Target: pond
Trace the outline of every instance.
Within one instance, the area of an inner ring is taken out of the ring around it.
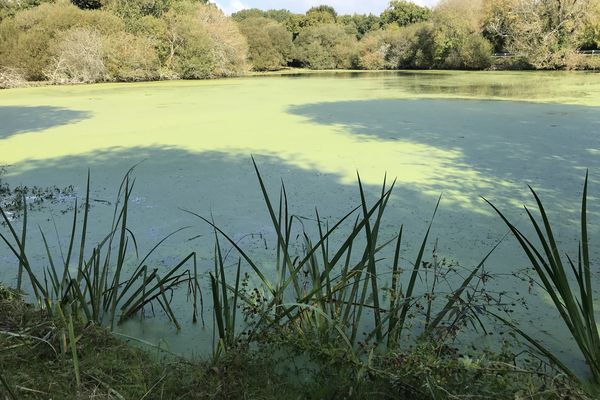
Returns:
[[[383,229],[390,237],[404,224],[407,258],[413,258],[440,194],[444,195],[433,226],[431,245],[437,241],[437,252],[467,267],[477,264],[508,230],[480,196],[484,196],[525,227],[523,205],[533,203],[526,185],[532,185],[540,194],[557,226],[559,244],[576,256],[580,199],[585,171],[590,168],[590,224],[593,261],[598,261],[598,190],[600,186],[600,75],[591,73],[515,72],[428,72],[323,73],[214,80],[28,88],[0,92],[0,165],[7,165],[3,179],[13,186],[75,186],[75,192],[84,196],[87,170],[91,169],[93,205],[91,225],[105,229],[109,226],[114,197],[122,176],[135,164],[135,183],[130,220],[141,248],[146,249],[171,232],[186,225],[191,227],[165,244],[154,257],[154,263],[173,264],[189,250],[198,251],[204,272],[212,268],[213,238],[210,227],[181,210],[190,210],[210,217],[255,254],[273,254],[273,233],[250,158],[253,154],[270,190],[276,196],[283,179],[294,214],[313,219],[315,205],[323,218],[334,222],[358,204],[357,170],[369,193],[376,195],[385,176],[398,178]],[[543,294],[510,275],[528,265],[514,239],[506,238],[485,266],[496,278],[494,285],[526,297],[530,308],[519,310],[517,317],[545,340],[561,348],[567,361],[583,370],[575,348],[567,343],[568,333]],[[121,327],[124,332],[186,354],[204,354],[212,341],[212,328],[187,325],[178,333],[160,317]],[[32,222],[52,236],[56,230],[68,233],[70,218],[60,204],[32,214]],[[14,284],[17,264],[5,247],[0,247],[0,281]],[[40,244],[35,261],[43,268],[43,252]],[[30,244],[40,241],[35,228],[31,230]],[[184,314],[189,306],[181,300],[176,307]],[[58,240],[64,248],[68,239],[67,233]],[[52,240],[52,250],[60,251],[57,240]]]

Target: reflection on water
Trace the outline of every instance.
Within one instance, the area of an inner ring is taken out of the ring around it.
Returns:
[[[365,79],[381,82],[385,89],[394,91],[398,90],[418,96],[450,96],[484,98],[513,99],[550,102],[567,102],[575,101],[584,104],[593,104],[598,105],[600,88],[598,83],[599,77],[597,73],[590,73],[538,72],[534,71],[520,72],[464,72],[442,71],[383,71],[379,72],[365,71],[340,72],[285,73],[279,76],[283,78],[306,79],[324,78],[333,79]]]
[[[376,192],[384,174],[398,178],[397,193],[392,199],[384,232],[389,236],[404,222],[408,255],[416,249],[439,193],[445,195],[432,234],[439,239],[439,252],[468,266],[476,263],[505,233],[505,228],[478,197],[484,194],[515,219],[523,213],[515,206],[527,201],[526,184],[531,183],[542,194],[560,231],[557,240],[569,250],[577,249],[577,209],[585,167],[592,170],[591,216],[598,218],[599,207],[593,192],[599,183],[600,80],[593,74],[424,72],[313,74],[296,77],[264,77],[198,82],[171,82],[43,88],[3,91],[0,99],[0,164],[9,164],[8,183],[47,186],[76,184],[81,192],[87,168],[91,167],[94,204],[90,225],[104,233],[112,209],[103,202],[113,200],[120,176],[134,163],[145,160],[136,170],[136,201],[131,210],[131,220],[141,247],[150,248],[155,242],[177,228],[192,224],[194,232],[170,243],[157,253],[153,262],[163,266],[190,250],[198,250],[203,271],[211,269],[212,241],[209,229],[177,209],[184,208],[211,216],[255,255],[273,250],[273,238],[248,155],[254,154],[274,194],[283,177],[296,214],[312,218],[316,204],[324,218],[332,222],[357,205],[356,170],[360,172],[369,192]],[[527,264],[511,239],[501,245],[487,267],[493,272],[508,273]],[[168,340],[172,349],[200,351],[209,342],[210,330],[189,327]],[[532,296],[529,320],[542,324],[558,340],[565,338],[563,326],[544,317],[551,310],[541,297]],[[149,325],[128,328],[152,340],[169,334]],[[44,214],[31,215],[32,224],[40,224],[46,232],[53,232],[53,220]],[[61,232],[68,228],[68,217],[53,216]],[[0,246],[0,263],[14,265],[4,248]],[[495,284],[515,288],[523,284],[507,279]],[[248,233],[262,234],[266,241],[252,241]],[[0,279],[11,280],[11,271],[3,270]],[[592,241],[599,239],[598,230],[593,228]],[[186,312],[184,301],[178,304],[179,311]],[[41,256],[35,260],[43,268]]]

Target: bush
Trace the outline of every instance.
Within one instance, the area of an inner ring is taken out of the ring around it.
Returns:
[[[16,68],[22,71],[27,80],[45,80],[48,66],[52,65],[59,53],[65,50],[59,45],[66,32],[75,27],[96,30],[100,35],[118,31],[123,29],[123,25],[119,18],[105,11],[84,11],[69,3],[46,3],[37,7],[19,12],[12,18],[4,20],[0,24],[0,66]]]
[[[13,68],[0,67],[0,89],[6,89],[13,88],[22,87],[26,86],[26,82],[22,74],[17,70]],[[1,187],[1,181],[0,184]]]
[[[165,25],[160,47],[160,53],[167,72],[173,76],[185,79],[198,79],[237,75],[247,70],[247,43],[236,24],[215,7],[187,2],[182,2],[165,14],[164,19]]]
[[[91,83],[105,80],[106,76],[106,70],[103,59],[102,38],[98,31],[86,28],[73,28],[65,33],[59,43],[57,49],[57,53],[49,67],[45,71],[45,75],[48,80],[54,83]]]
[[[413,66],[416,48],[416,40],[415,29],[409,28],[400,29],[391,27],[385,29],[368,33],[360,43],[359,58],[358,62],[360,67],[366,69],[395,69]]]
[[[248,41],[249,49],[249,59],[254,69],[259,71],[272,70],[276,70],[286,66],[291,59],[293,47],[292,38],[292,34],[281,24],[273,20],[262,17],[244,19],[240,24],[240,29]]]
[[[334,24],[325,24],[307,28],[301,32],[295,42],[296,48],[296,60],[303,66],[313,69],[338,69],[351,68],[355,63],[357,43],[355,37],[347,33],[342,26]]]
[[[155,48],[156,42],[148,37],[136,36],[130,33],[124,32],[118,32],[104,38],[103,42],[104,60],[106,68],[106,79],[120,81],[136,81],[155,80],[160,78],[160,62]]]

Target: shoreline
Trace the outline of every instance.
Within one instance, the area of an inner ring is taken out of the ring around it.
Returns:
[[[497,353],[487,352],[477,355],[461,355],[450,349],[438,349],[426,341],[403,351],[376,352],[363,360],[350,360],[339,347],[322,346],[308,339],[281,338],[277,332],[253,350],[241,340],[239,347],[206,359],[184,359],[146,343],[112,334],[108,329],[74,319],[70,322],[50,317],[47,312],[23,301],[19,293],[0,284],[0,349],[0,361],[4,367],[0,373],[0,393],[12,400],[48,398],[167,399],[233,399],[260,398],[271,400],[283,398],[376,399],[381,397],[431,400],[476,394],[486,398],[518,398],[522,396],[540,398],[571,398],[575,400],[590,400],[583,387],[566,377],[510,364],[511,354],[504,351]]]
[[[109,84],[141,84],[159,82],[193,82],[216,81],[225,81],[238,79],[264,77],[275,77],[298,76],[303,75],[310,76],[314,75],[359,74],[367,75],[372,74],[404,74],[408,73],[415,74],[450,74],[454,73],[477,74],[527,73],[545,73],[549,74],[556,73],[583,74],[600,74],[600,69],[547,70],[535,69],[490,69],[480,70],[458,69],[402,69],[390,70],[386,69],[380,70],[344,69],[320,70],[316,70],[304,68],[287,68],[285,69],[270,71],[251,71],[245,74],[232,76],[227,76],[199,79],[166,79],[150,80],[128,81],[107,81],[83,83],[53,83],[46,81],[24,81],[23,85],[11,87],[4,87],[0,86],[0,92],[17,89],[41,88],[54,87],[72,87],[96,85]]]

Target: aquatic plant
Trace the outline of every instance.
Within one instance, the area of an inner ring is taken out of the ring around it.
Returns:
[[[243,307],[246,320],[251,320],[247,339],[251,340],[275,329],[285,330],[299,337],[316,338],[321,344],[342,342],[350,355],[355,353],[358,344],[375,343],[393,348],[399,345],[403,333],[422,299],[427,299],[426,315],[422,333],[431,336],[447,327],[443,325],[450,313],[460,314],[460,321],[477,318],[477,307],[464,307],[457,313],[457,304],[461,296],[478,275],[493,249],[460,281],[456,290],[446,296],[437,292],[437,298],[446,302],[433,305],[434,293],[416,293],[418,279],[429,264],[423,260],[431,229],[439,204],[438,200],[432,218],[415,259],[406,270],[410,273],[408,283],[403,288],[400,278],[405,269],[401,265],[401,251],[403,236],[403,227],[390,239],[381,241],[381,228],[385,210],[393,190],[395,181],[388,185],[385,179],[378,197],[373,205],[368,205],[362,181],[358,175],[360,204],[331,226],[315,211],[314,240],[305,224],[305,218],[291,214],[285,185],[282,184],[278,206],[273,203],[257,165],[253,164],[276,238],[277,244],[274,263],[276,267],[275,277],[268,277],[263,267],[213,221],[194,212],[187,211],[211,226],[215,234],[215,271],[210,275],[216,324],[219,340],[219,352],[236,346],[236,313],[236,303]],[[224,267],[223,253],[219,237],[224,238],[239,255],[235,283],[229,283]],[[260,284],[258,288],[248,288],[244,278],[240,287],[240,273],[243,261]],[[381,254],[393,243],[393,263]],[[296,238],[301,238],[302,250],[300,254],[293,254]],[[391,275],[391,287],[381,290],[382,283],[388,282]],[[369,329],[364,337],[359,336],[366,325]],[[447,325],[457,326],[456,321]]]
[[[541,281],[540,287],[548,293],[555,307],[578,346],[590,370],[595,384],[600,384],[600,336],[595,317],[594,295],[592,285],[592,272],[590,260],[587,221],[587,204],[588,174],[586,173],[581,205],[580,224],[581,233],[578,256],[575,261],[567,254],[563,260],[550,221],[540,198],[534,189],[530,189],[539,210],[541,221],[525,206],[528,218],[536,233],[537,245],[513,224],[508,219],[496,206],[486,200],[494,209],[513,233]],[[541,352],[572,378],[576,378],[576,374],[569,369],[557,356],[540,341],[513,326],[532,346]],[[500,317],[508,324],[512,324]]]
[[[27,207],[23,207],[22,230],[18,234],[14,223],[0,204],[0,215],[10,234],[0,233],[0,237],[18,260],[18,287],[21,288],[23,273],[28,277],[33,294],[38,303],[51,313],[63,313],[66,304],[75,316],[83,315],[87,321],[112,326],[144,311],[144,307],[157,302],[176,327],[180,326],[166,293],[186,284],[193,299],[193,322],[198,318],[198,303],[202,301],[196,265],[196,255],[193,251],[163,275],[155,268],[150,268],[147,264],[148,259],[161,244],[184,228],[179,229],[163,238],[144,256],[140,258],[135,236],[128,226],[129,200],[135,183],[130,180],[130,170],[121,183],[116,199],[110,231],[91,249],[91,255],[86,255],[90,227],[89,223],[90,199],[90,176],[88,171],[85,202],[81,211],[76,198],[73,210],[73,216],[66,257],[61,253],[61,263],[53,255],[44,232],[40,229],[41,238],[45,248],[47,265],[43,271],[43,279],[31,263],[26,246],[28,236]],[[132,249],[140,263],[132,269],[126,260]],[[77,234],[79,219],[82,219],[79,238]],[[79,247],[79,258],[74,256],[75,248]],[[25,195],[22,193],[22,203],[26,204]],[[190,263],[192,268],[185,269]]]

